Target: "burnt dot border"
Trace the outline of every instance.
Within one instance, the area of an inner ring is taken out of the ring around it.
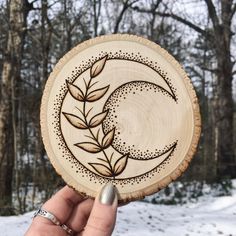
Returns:
[[[114,128],[116,128],[117,121],[116,120],[117,116],[115,113],[116,109],[119,105],[120,101],[126,98],[127,94],[131,92],[132,90],[134,94],[139,91],[148,90],[152,89],[155,93],[160,92],[164,95],[173,98],[166,90],[152,83],[144,81],[131,81],[119,87],[110,95],[105,104],[103,109],[104,111],[108,110],[108,113],[102,125],[104,133],[108,132]],[[119,130],[115,129],[115,133],[114,138],[112,145],[113,148],[123,155],[128,154],[130,158],[140,160],[145,160],[153,159],[156,157],[161,155],[166,152],[169,148],[175,144],[175,142],[169,145],[167,145],[161,150],[156,149],[151,152],[148,150],[144,151],[135,149],[134,145],[132,146],[126,146],[124,142],[119,138]]]
[[[152,170],[140,176],[126,179],[117,179],[113,180],[110,178],[103,177],[89,170],[80,162],[76,159],[68,148],[62,134],[60,123],[61,106],[66,95],[68,91],[66,83],[66,80],[72,83],[83,73],[87,70],[98,60],[107,55],[107,60],[115,59],[120,60],[127,60],[140,63],[149,67],[156,71],[166,82],[171,90],[175,97],[176,103],[178,103],[178,97],[176,93],[176,89],[173,85],[170,78],[166,72],[160,68],[158,61],[152,61],[147,57],[143,57],[140,52],[136,53],[131,52],[124,52],[121,50],[114,52],[102,51],[96,56],[92,56],[88,61],[82,61],[80,65],[74,67],[70,75],[66,78],[64,83],[61,87],[59,91],[55,96],[53,106],[53,113],[54,121],[52,122],[53,130],[56,136],[57,141],[59,150],[61,150],[63,156],[59,157],[67,160],[76,173],[80,173],[80,177],[87,179],[87,180],[96,184],[104,184],[111,180],[116,186],[124,187],[127,183],[128,184],[134,185],[152,178],[157,174],[158,174],[169,164],[174,152],[177,149],[175,148],[172,152],[167,159],[158,166]]]

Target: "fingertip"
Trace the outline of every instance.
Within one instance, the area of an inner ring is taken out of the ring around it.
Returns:
[[[102,188],[99,194],[96,199],[101,204],[106,205],[117,206],[118,202],[117,191],[116,187],[111,183],[108,183]]]
[[[110,236],[114,228],[115,223],[116,219],[117,208],[118,202],[117,191],[115,187],[111,184],[109,183],[103,187],[98,195],[95,200],[93,208],[82,236],[88,236],[92,235],[101,236]]]

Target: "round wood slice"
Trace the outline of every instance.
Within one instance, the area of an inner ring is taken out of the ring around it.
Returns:
[[[112,182],[119,191],[119,200],[123,202],[142,198],[158,191],[174,180],[184,172],[193,156],[197,146],[200,134],[200,118],[198,102],[191,82],[177,61],[163,49],[156,44],[144,38],[128,35],[110,35],[95,38],[84,42],[75,47],[62,58],[55,67],[47,82],[43,96],[41,110],[41,123],[43,140],[48,155],[52,164],[68,185],[80,192],[92,197],[96,196],[101,187],[108,182]]]

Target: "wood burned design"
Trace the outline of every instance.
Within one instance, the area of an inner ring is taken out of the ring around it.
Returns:
[[[159,166],[171,156],[177,146],[178,141],[176,140],[171,144],[165,146],[164,150],[158,150],[155,146],[156,141],[152,142],[149,148],[142,146],[142,150],[138,149],[141,145],[134,142],[132,144],[133,139],[130,135],[136,135],[136,133],[131,131],[129,135],[122,137],[118,123],[122,111],[126,110],[125,106],[127,106],[126,101],[132,101],[132,97],[138,96],[149,97],[154,93],[159,93],[173,100],[174,104],[177,102],[177,98],[170,84],[165,80],[163,81],[168,85],[169,91],[162,87],[154,83],[140,80],[134,80],[128,83],[124,83],[113,91],[108,94],[110,94],[104,105],[103,110],[93,115],[93,109],[96,102],[103,98],[110,88],[110,84],[103,87],[99,87],[99,80],[94,81],[99,74],[100,78],[107,61],[109,60],[108,55],[106,55],[93,63],[89,70],[90,78],[86,81],[83,77],[84,90],[71,82],[66,81],[66,85],[69,93],[78,103],[82,103],[82,109],[76,106],[74,107],[79,111],[79,115],[63,111],[62,113],[69,123],[78,130],[83,130],[84,134],[88,141],[75,143],[74,145],[86,152],[93,154],[100,153],[100,157],[96,157],[94,162],[88,162],[92,169],[89,170],[103,177],[116,179],[125,169],[130,159],[141,161],[150,160],[162,157],[162,159],[158,165]],[[155,112],[146,111],[144,115],[155,116]],[[132,109],[132,105],[136,106],[136,104],[129,104],[128,109]],[[95,104],[87,109],[87,104]],[[140,114],[132,114],[136,119]],[[146,121],[141,121],[139,126],[143,125]],[[114,157],[115,151],[119,156]],[[108,154],[107,149],[112,150]],[[131,177],[134,178],[141,175]],[[131,138],[131,143],[128,142]],[[147,171],[151,172],[153,169]],[[154,169],[158,167],[156,165]],[[146,132],[151,132],[151,130]]]
[[[80,148],[87,152],[92,153],[99,153],[101,152],[104,156],[104,158],[97,158],[97,162],[89,163],[90,166],[99,174],[105,177],[114,177],[122,173],[126,166],[128,161],[128,154],[125,154],[122,156],[112,164],[113,152],[109,157],[106,152],[106,149],[110,147],[114,139],[115,127],[107,131],[102,137],[102,142],[99,141],[100,129],[98,129],[96,133],[92,129],[101,125],[108,113],[108,110],[102,111],[102,112],[92,116],[92,118],[88,119],[89,115],[92,111],[93,108],[86,110],[86,105],[89,101],[91,103],[97,101],[105,95],[109,88],[109,85],[98,89],[93,89],[93,88],[97,82],[93,82],[93,79],[101,73],[104,67],[106,62],[107,56],[105,56],[94,63],[90,70],[90,78],[88,84],[84,79],[85,88],[84,92],[78,87],[67,81],[68,92],[69,91],[72,97],[78,101],[83,103],[83,110],[77,108],[81,114],[82,117],[76,116],[76,115],[64,112],[63,113],[66,118],[70,123],[72,125],[78,129],[84,129],[89,131],[87,135],[84,135],[91,141],[85,142],[76,143],[75,145]]]
[[[62,176],[65,182],[76,190],[91,197],[95,197],[104,184],[110,182],[115,185],[119,193],[119,201],[123,202],[139,199],[159,191],[180,176],[188,166],[197,147],[201,129],[201,123],[198,102],[194,89],[189,78],[177,61],[167,52],[155,43],[137,36],[116,34],[93,38],[78,45],[61,58],[51,73],[44,90],[41,106],[40,118],[43,141],[49,158],[57,173]]]

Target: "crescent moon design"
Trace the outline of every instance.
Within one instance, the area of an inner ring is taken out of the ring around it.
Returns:
[[[83,73],[72,83],[67,81],[66,83],[68,91],[63,102],[62,107],[66,107],[75,100],[78,104],[74,106],[72,112],[62,109],[61,114],[62,123],[69,122],[72,128],[80,131],[80,139],[85,141],[67,143],[67,147],[83,167],[92,172],[104,178],[111,178],[115,180],[124,179],[131,179],[148,173],[158,167],[172,155],[177,145],[178,140],[163,140],[159,148],[156,140],[161,140],[162,132],[171,132],[166,127],[165,122],[162,117],[167,115],[172,106],[176,104],[177,99],[173,89],[164,77],[151,68],[149,68],[149,74],[146,81],[136,79],[135,68],[148,66],[132,60],[123,60],[114,58],[110,59],[105,55],[94,63],[90,68]],[[99,74],[108,73],[112,74],[116,67],[118,61],[120,67],[127,68],[128,63],[130,70],[129,75],[126,75],[125,81],[130,81],[124,83],[122,77],[124,73],[121,71],[112,77],[117,82],[112,84],[112,79],[109,84],[102,84],[102,79],[96,80]],[[104,105],[103,110],[90,115],[95,108],[94,103],[99,100],[103,101]],[[72,138],[66,137],[69,131],[63,127],[69,127],[62,124],[61,129],[64,140],[69,140]],[[93,159],[87,157],[84,162],[78,157],[87,152],[94,156]],[[130,170],[135,166],[136,169],[135,174]],[[165,102],[165,108],[163,105],[163,98]],[[95,87],[100,82],[102,85]]]
[[[178,62],[167,52],[155,43],[143,38],[132,35],[115,34],[94,38],[79,44],[60,59],[47,80],[43,94],[40,115],[41,132],[47,154],[54,168],[67,184],[76,190],[94,198],[102,187],[109,182],[116,186],[119,193],[119,201],[128,201],[138,199],[156,192],[180,176],[188,166],[196,150],[201,130],[201,121],[197,97],[190,80]]]

